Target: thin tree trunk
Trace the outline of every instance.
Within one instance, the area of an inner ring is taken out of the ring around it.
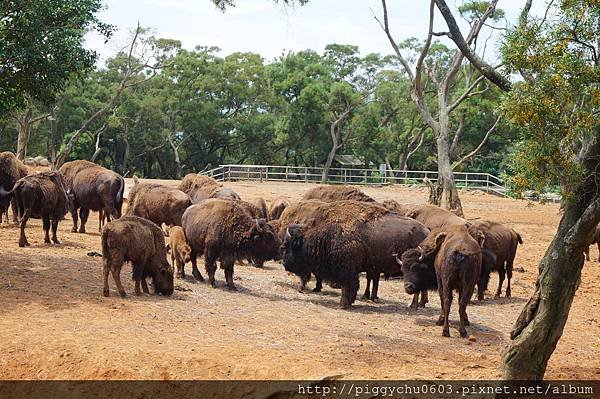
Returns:
[[[321,183],[325,183],[328,181],[329,173],[335,157],[337,151],[339,147],[338,140],[338,132],[336,128],[338,120],[337,122],[332,123],[331,128],[332,146],[327,158],[322,174]]]
[[[50,142],[51,144],[50,153],[51,163],[54,168],[57,154],[57,149],[59,141],[58,134],[56,115],[56,105],[52,105],[51,107],[49,121],[50,119],[51,133],[51,138]]]
[[[27,155],[27,144],[29,140],[30,124],[31,122],[32,110],[28,102],[26,102],[26,108],[25,113],[21,116],[17,117],[18,125],[19,133],[18,131],[17,148],[17,159],[24,160]]]
[[[122,174],[126,173],[128,167],[130,154],[130,143],[128,137],[128,125],[126,122],[123,137],[125,143],[125,147],[124,152],[122,164]]]
[[[170,145],[173,151],[175,159],[176,167],[176,174],[178,179],[182,179],[182,169],[178,146],[176,146],[174,142],[171,134],[169,134],[167,138]]]

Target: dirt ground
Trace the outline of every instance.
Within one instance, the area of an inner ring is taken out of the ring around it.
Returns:
[[[468,307],[471,340],[459,338],[456,299],[451,312],[451,338],[441,337],[441,327],[435,326],[440,307],[438,294],[431,294],[428,308],[412,311],[406,308],[411,298],[403,292],[401,280],[383,281],[380,286],[381,304],[358,300],[349,312],[338,308],[340,292],[325,285],[324,293],[298,293],[297,278],[285,272],[279,263],[268,263],[264,269],[236,265],[235,278],[239,292],[231,292],[224,288],[224,277],[221,269],[216,273],[219,285],[216,289],[192,279],[176,280],[176,291],[172,297],[133,295],[133,283],[124,277],[128,298],[117,296],[114,281],[110,279],[111,297],[102,297],[101,258],[86,256],[89,251],[101,252],[96,213],[90,216],[87,234],[70,233],[70,218],[59,225],[60,246],[44,245],[41,221],[32,219],[26,232],[32,247],[22,249],[17,246],[18,230],[14,225],[0,225],[0,343],[0,375],[2,379],[321,379],[327,377],[350,379],[483,379],[499,377],[500,352],[509,341],[509,333],[534,284],[538,262],[555,231],[559,219],[558,206],[499,198],[480,193],[462,193],[466,217],[496,220],[514,228],[523,236],[524,244],[519,247],[515,267],[525,270],[514,274],[513,298],[490,299]],[[548,367],[547,377],[553,379],[600,379],[600,265],[595,247],[592,251],[593,262],[587,262],[564,334]],[[296,201],[312,184],[255,183],[239,182],[227,184],[248,201],[261,196],[269,201],[281,195]],[[400,187],[370,187],[363,190],[378,200],[395,199],[403,203],[424,203],[427,195],[423,190]],[[495,273],[489,285],[492,289],[497,285]],[[127,277],[131,266],[124,266]]]

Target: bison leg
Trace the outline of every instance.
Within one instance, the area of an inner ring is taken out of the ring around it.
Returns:
[[[507,298],[511,297],[511,283],[513,268],[513,264],[514,260],[507,260],[506,272],[507,274],[507,286],[505,295]]]
[[[205,256],[205,269],[208,275],[210,285],[214,288],[215,287],[216,287],[215,277],[215,273],[217,268],[216,264],[216,260],[214,256],[212,255],[211,251],[206,251]]]
[[[73,224],[72,230],[70,230],[74,233],[78,232],[77,231],[78,221],[78,209],[75,207],[70,210]]]
[[[43,222],[44,238],[44,242],[48,244],[52,243],[51,242],[49,237],[50,223],[50,219],[48,215],[44,216],[43,216],[42,220]]]
[[[366,279],[367,280],[365,290],[363,294],[362,299],[369,300],[371,295],[370,293],[370,289],[372,278],[369,272],[368,274],[367,272]]]
[[[422,292],[421,290],[421,299],[419,303],[419,306],[423,308],[425,308],[425,307],[428,302],[428,292],[427,290],[423,290]]]
[[[440,298],[440,304],[441,308],[440,311],[440,315],[436,323],[436,325],[441,326],[443,325],[445,320],[444,305],[444,298],[445,300],[442,282],[440,277],[438,275],[437,279],[438,283],[438,291]]]
[[[79,217],[80,215],[80,222],[79,233],[86,233],[85,225],[87,221],[89,214],[89,209],[84,208],[80,208]]]
[[[27,222],[29,218],[30,211],[28,209],[24,211],[24,212],[20,222],[20,230],[19,247],[23,247],[31,245],[29,244],[25,235],[25,229]]]
[[[442,336],[446,337],[450,337],[449,328],[449,316],[451,305],[453,299],[453,295],[452,290],[447,287],[443,287],[444,295],[444,299],[442,303],[444,318]]]
[[[192,269],[192,275],[198,280],[203,282],[205,280],[204,279],[197,267],[197,253],[192,249],[190,257],[191,257]]]
[[[146,294],[150,294],[147,283],[146,278],[142,278],[141,280],[141,284],[143,292]],[[156,292],[156,287],[155,290]]]
[[[104,283],[103,294],[106,297],[110,296],[109,295],[109,288],[108,279],[109,273],[111,269],[109,263],[109,261],[106,257],[104,260],[103,271],[103,285]]]
[[[357,293],[359,288],[359,278],[358,274],[354,275],[349,281],[342,285],[342,290],[341,305],[343,309],[350,309],[352,305],[356,298]]]
[[[298,290],[300,293],[304,293],[304,291],[306,288],[306,286],[311,277],[310,273],[306,276],[304,276],[300,277],[300,282]]]
[[[55,244],[60,245],[60,243],[57,237],[57,229],[59,221],[59,219],[58,218],[54,218],[53,220],[52,218],[52,240]]]
[[[237,289],[233,281],[234,265],[234,261],[232,260],[227,260],[224,265],[222,265],[224,270],[226,282],[229,289],[233,291],[237,291]]]
[[[413,295],[413,298],[410,305],[409,306],[410,309],[415,309],[415,311],[418,307],[418,300],[419,294],[418,292]]]
[[[499,271],[499,281],[497,290],[495,296],[495,298],[499,298],[501,294],[502,290],[502,286],[505,278],[505,274],[506,272],[503,264]]]
[[[470,324],[466,310],[468,304],[470,299],[473,292],[473,287],[468,287],[463,293],[462,290],[459,294],[459,311],[460,321],[459,330],[460,336],[464,338],[468,335],[465,327],[470,325]]]
[[[598,262],[600,262],[600,241],[598,241],[597,244],[599,253]]]
[[[13,222],[14,224],[18,224],[19,220],[19,215],[17,202],[15,198],[14,197],[11,201],[11,207],[13,215]],[[7,213],[7,224],[8,222],[8,211]]]
[[[590,254],[589,256],[590,250],[590,246],[588,246],[584,249],[585,259],[586,261],[590,261]]]
[[[120,267],[118,271],[116,268],[111,268],[110,270],[118,290],[121,297],[126,297],[126,293],[122,285],[120,278]]]
[[[378,272],[374,277],[373,280],[373,285],[371,293],[371,298],[370,296],[371,301],[376,302],[376,303],[381,301],[380,300],[378,297],[378,287],[380,276]]]
[[[322,279],[319,277],[315,275],[316,280],[316,284],[314,289],[311,291],[317,293],[322,291]],[[309,276],[310,278],[310,273]]]

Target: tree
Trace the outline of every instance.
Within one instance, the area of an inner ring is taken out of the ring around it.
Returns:
[[[411,46],[411,41],[399,45],[394,38],[390,28],[386,0],[382,0],[383,19],[376,18],[387,37],[399,62],[412,84],[411,97],[420,112],[422,120],[433,132],[436,141],[438,173],[438,180],[430,198],[437,205],[441,205],[444,199],[446,207],[454,211],[459,215],[463,215],[462,207],[454,179],[451,160],[450,125],[450,114],[463,101],[482,91],[474,91],[485,77],[477,78],[459,95],[455,99],[451,98],[451,89],[455,82],[465,57],[460,50],[456,50],[442,65],[428,61],[438,45],[432,41],[434,35],[442,35],[433,31],[435,2],[431,0],[429,8],[429,25],[427,37],[421,46],[413,68],[403,53],[404,49]],[[496,9],[497,0],[489,2],[482,13],[471,13],[470,30],[465,41],[470,45],[476,42],[481,30],[488,19],[497,18]],[[435,107],[427,102],[425,88],[427,84],[433,85],[432,90],[436,90],[436,97]],[[478,6],[479,2],[473,2],[470,8],[464,8],[463,12],[469,11]]]
[[[32,0],[28,1],[7,0],[0,2],[0,113],[25,106],[26,98],[33,98],[49,105],[57,92],[61,90],[73,74],[81,75],[93,68],[96,58],[95,52],[83,48],[84,34],[90,30],[95,30],[108,39],[112,31],[112,27],[99,21],[96,16],[102,7],[102,0],[82,0],[78,1],[56,0]]]
[[[510,179],[518,191],[531,187],[541,191],[552,185],[559,184],[563,195],[563,214],[557,232],[539,265],[539,273],[534,292],[521,313],[511,333],[512,341],[503,354],[504,377],[508,379],[542,379],[548,362],[562,334],[574,296],[579,284],[584,261],[583,250],[600,219],[600,121],[598,117],[600,110],[600,63],[600,9],[594,0],[561,0],[558,6],[551,8],[549,17],[527,19],[527,4],[520,23],[508,33],[502,50],[503,60],[511,70],[520,72],[526,79],[513,85],[504,107],[512,122],[521,128],[523,140],[512,161],[514,176]]]

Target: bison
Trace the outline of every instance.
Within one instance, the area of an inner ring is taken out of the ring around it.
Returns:
[[[77,233],[78,217],[77,213],[78,209],[80,222],[79,233],[85,233],[85,227],[89,214],[90,210],[98,211],[102,209],[108,221],[121,217],[121,212],[125,185],[124,180],[119,174],[103,167],[82,160],[65,163],[60,170],[65,177],[67,184],[67,192],[69,195],[69,208],[73,221],[73,226],[72,231]]]
[[[279,197],[272,202],[270,207],[269,210],[269,218],[270,220],[274,220],[279,219],[284,210],[290,205],[290,203],[287,199],[280,197]]]
[[[64,217],[68,209],[68,198],[65,189],[63,176],[57,172],[44,172],[24,177],[17,181],[12,190],[4,195],[9,194],[14,195],[20,217],[20,232],[19,247],[29,246],[25,233],[25,228],[29,217],[42,219],[45,234],[44,243],[51,243],[49,235],[50,226],[52,229],[52,241],[56,244],[60,244],[56,234],[59,221]]]
[[[195,189],[199,187],[206,186],[216,186],[220,188],[222,186],[215,180],[209,176],[193,173],[185,175],[178,187],[178,189],[184,192],[189,195]]]
[[[590,261],[590,255],[589,253],[591,244],[592,245],[597,244],[599,252],[598,262],[600,262],[600,226],[599,224],[596,228],[592,237],[584,251],[585,253],[585,257],[587,261]]]
[[[6,216],[6,223],[9,223],[8,214],[8,208],[12,203],[13,221],[14,223],[18,223],[18,210],[16,202],[11,194],[8,194],[13,188],[16,182],[21,178],[27,176],[28,172],[27,167],[11,152],[8,151],[0,153],[0,193],[5,194],[0,197],[0,224],[4,213]]]
[[[309,200],[314,199],[326,202],[345,200],[352,200],[364,202],[375,202],[375,200],[358,189],[354,187],[348,186],[320,185],[306,192],[302,198],[302,200]]]
[[[400,269],[395,260],[394,254],[419,244],[428,235],[428,229],[412,219],[400,216],[378,205],[349,200],[329,203],[314,201],[305,201],[287,209],[279,220],[280,226],[285,232],[283,248],[283,259],[285,269],[299,276],[303,281],[307,281],[311,273],[326,281],[340,285],[342,289],[341,307],[348,309],[354,301],[359,285],[358,277],[360,272],[367,272],[367,280],[373,280],[373,291],[369,294],[369,283],[363,297],[376,300],[380,273],[388,275],[398,274]]]
[[[134,177],[134,185],[129,193],[128,200],[128,206],[126,214],[138,216],[147,219],[160,226],[164,223],[170,226],[181,226],[181,218],[186,209],[191,205],[191,201],[187,194],[174,187],[170,187],[155,183],[140,183],[136,177]]]
[[[167,245],[167,251],[171,253],[171,262],[174,267],[176,266],[177,273],[177,277],[185,278],[185,272],[184,268],[186,263],[190,262],[191,258],[191,248],[187,242],[183,228],[179,226],[174,226],[169,228],[169,242]]]
[[[269,213],[265,200],[262,198],[258,198],[258,199],[254,201],[254,205],[259,209],[259,213],[260,217],[268,221],[271,220],[270,217]]]
[[[488,284],[491,271],[497,271],[499,275],[499,282],[495,297],[498,298],[501,294],[503,283],[506,275],[508,281],[506,291],[506,297],[511,297],[511,282],[513,270],[513,265],[518,245],[523,243],[521,236],[513,229],[506,227],[499,223],[490,221],[477,220],[472,222],[472,226],[468,230],[476,229],[485,235],[484,254],[482,261],[482,265],[480,278],[478,282],[478,300],[483,300]]]
[[[430,230],[447,226],[464,225],[468,223],[466,220],[445,209],[432,205],[424,205],[420,206],[414,206],[405,213],[405,216],[410,217],[420,222],[430,229]]]
[[[465,226],[455,225],[432,230],[429,236],[419,245],[418,249],[406,252],[402,255],[401,266],[404,277],[404,287],[406,292],[411,295],[426,289],[438,289],[441,303],[441,313],[436,324],[443,325],[442,335],[449,338],[449,314],[453,296],[453,290],[457,290],[459,294],[459,309],[460,321],[459,332],[462,338],[467,336],[466,328],[469,324],[466,308],[472,295],[481,270],[481,250],[485,241],[485,237],[482,233],[478,232],[478,240],[474,239]]]
[[[132,263],[133,269],[132,277],[135,282],[135,294],[140,296],[140,282],[144,293],[149,293],[146,281],[147,276],[151,278],[155,292],[168,296],[172,294],[174,289],[173,276],[173,271],[166,258],[166,251],[164,235],[163,231],[151,221],[135,216],[125,216],[117,220],[110,222],[103,228],[101,236],[102,250],[102,255],[104,259],[103,272],[103,295],[109,297],[108,274],[111,273],[121,297],[125,297],[126,293],[121,283],[120,274],[123,263],[128,261]]]
[[[193,174],[189,174],[184,177],[178,188],[187,194],[191,198],[192,203],[197,204],[207,199],[216,198],[228,200],[241,200],[240,196],[233,190],[229,188],[223,188],[221,184],[217,182],[211,177],[203,175]]]
[[[187,209],[182,218],[182,225],[188,242],[191,248],[192,275],[203,282],[203,278],[197,267],[197,256],[205,255],[205,267],[211,286],[216,287],[214,275],[216,270],[216,260],[220,261],[221,267],[225,272],[227,287],[232,290],[236,290],[233,280],[234,264],[237,259],[253,259],[257,257],[263,257],[274,258],[278,257],[281,242],[272,226],[263,219],[255,219],[236,201],[216,199],[208,199],[199,204],[192,205]]]

